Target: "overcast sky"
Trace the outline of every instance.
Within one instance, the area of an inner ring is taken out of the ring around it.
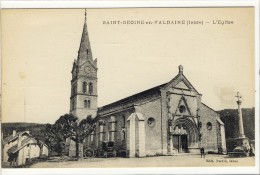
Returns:
[[[229,108],[237,108],[235,96],[238,90],[243,98],[242,108],[254,107],[254,61],[253,8],[240,9],[236,8],[210,9],[180,8],[169,8],[165,9],[88,9],[87,21],[93,57],[98,59],[98,107],[169,81],[178,74],[178,65],[182,64],[184,68],[184,74],[202,96],[202,101],[213,109],[218,110]],[[70,85],[72,64],[77,57],[84,21],[84,9],[71,10],[59,9],[43,10],[2,10],[2,31],[3,85],[3,122],[20,122],[53,123],[61,115],[69,112]],[[168,25],[164,24],[104,24],[104,21],[110,21],[115,20],[123,22],[129,20],[150,21],[185,20],[185,24]],[[213,24],[213,20],[231,20],[234,24],[224,25]],[[187,25],[187,20],[198,20],[203,21],[204,25]]]

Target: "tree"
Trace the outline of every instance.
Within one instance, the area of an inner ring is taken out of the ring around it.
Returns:
[[[62,133],[55,124],[51,125],[52,124],[47,124],[45,129],[45,133],[44,135],[45,139],[44,140],[47,145],[48,145],[50,153],[55,152],[57,152],[61,157],[63,152],[63,151],[64,137],[62,134]]]
[[[86,138],[92,132],[93,132],[96,127],[96,122],[98,121],[99,117],[100,116],[95,116],[97,117],[93,118],[89,115],[84,119],[79,122],[78,123],[78,118],[71,114],[67,114],[60,116],[60,118],[52,125],[48,124],[46,127],[45,134],[45,141],[47,145],[52,149],[50,150],[54,150],[58,152],[60,156],[63,155],[64,149],[64,144],[66,139],[69,138],[75,141],[76,143],[76,157],[79,158],[79,144],[84,142],[83,141],[85,137]]]
[[[239,137],[239,120],[238,113],[237,109],[223,109],[225,110],[218,111],[221,115],[221,119],[225,125],[225,134],[227,139],[231,138],[235,138]],[[255,124],[254,126],[255,120],[255,108],[243,108],[242,111],[243,120],[244,132],[246,136],[247,137],[251,140],[255,140]]]

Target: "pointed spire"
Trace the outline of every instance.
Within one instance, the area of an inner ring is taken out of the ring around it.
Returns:
[[[80,64],[86,60],[90,60],[93,61],[92,57],[92,53],[90,44],[88,32],[87,27],[87,13],[85,8],[85,19],[83,29],[81,40],[80,47],[78,53],[78,61],[77,59],[78,64]]]
[[[85,21],[86,23],[87,12],[85,8]]]

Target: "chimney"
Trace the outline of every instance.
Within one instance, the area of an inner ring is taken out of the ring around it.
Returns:
[[[19,148],[21,145],[22,139],[22,135],[20,133],[18,136],[17,144],[17,148]]]
[[[13,136],[14,138],[16,134],[16,130],[13,130]]]

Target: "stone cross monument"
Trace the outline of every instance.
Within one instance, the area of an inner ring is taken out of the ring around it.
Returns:
[[[242,103],[241,98],[242,98],[239,93],[238,91],[237,94],[235,97],[237,97],[238,110],[239,124],[239,136],[236,138],[232,138],[229,140],[227,140],[228,147],[229,147],[228,149],[233,151],[229,151],[228,155],[231,157],[244,157],[249,155],[249,154],[248,150],[250,149],[249,144],[249,138],[246,137],[244,133],[243,122],[242,114],[241,103]]]
[[[238,105],[238,110],[239,124],[239,137],[244,138],[245,138],[244,130],[243,125],[242,111],[241,106],[242,101],[241,100],[241,95],[240,97],[239,92],[236,93],[238,94],[234,97],[237,97],[238,100],[236,101]]]

